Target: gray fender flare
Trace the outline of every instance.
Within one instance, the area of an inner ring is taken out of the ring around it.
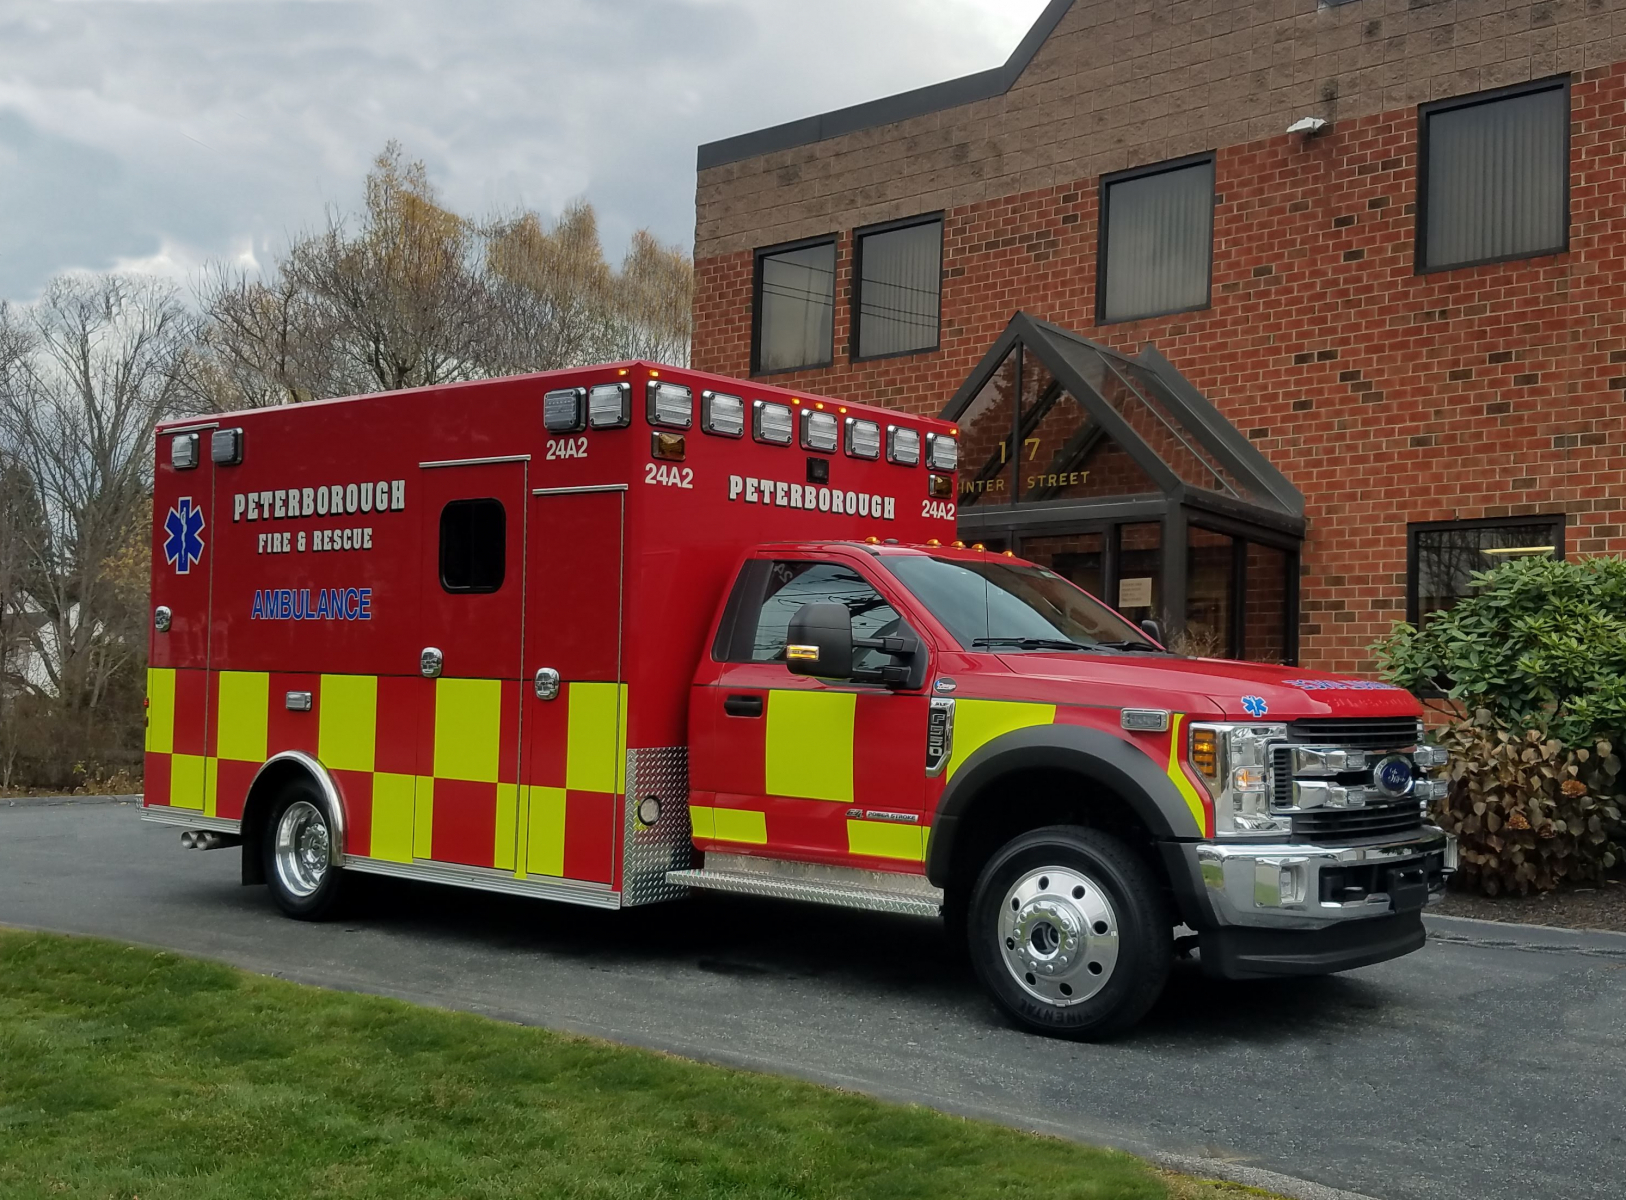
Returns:
[[[1099,785],[1123,798],[1158,841],[1203,837],[1184,798],[1159,762],[1131,743],[1106,731],[1078,725],[1051,724],[1022,728],[995,738],[975,751],[956,772],[942,794],[931,829],[926,866],[927,878],[939,888],[948,884],[958,829],[980,793],[1001,777],[1014,772],[1036,769],[1062,770]]]

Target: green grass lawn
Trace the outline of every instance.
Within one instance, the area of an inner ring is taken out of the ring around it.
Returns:
[[[1168,1176],[1132,1157],[804,1084],[394,1001],[299,986],[188,958],[93,940],[0,931],[0,1196],[251,1200],[258,1197],[584,1197],[868,1197],[970,1200],[986,1197],[1198,1198],[1241,1195],[1244,1189]]]

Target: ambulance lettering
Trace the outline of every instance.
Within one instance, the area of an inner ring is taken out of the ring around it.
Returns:
[[[896,497],[844,490],[837,488],[735,475],[729,475],[728,500],[746,503],[864,517],[890,521],[896,519]]]
[[[312,590],[279,588],[256,589],[250,616],[252,620],[295,620],[371,621],[372,587],[332,587]]]

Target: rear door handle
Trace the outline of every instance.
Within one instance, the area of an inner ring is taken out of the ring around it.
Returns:
[[[759,695],[733,694],[726,697],[724,703],[724,710],[728,715],[742,717],[761,717],[763,713],[763,698]]]

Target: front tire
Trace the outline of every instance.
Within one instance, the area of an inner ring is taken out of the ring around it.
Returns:
[[[274,900],[286,915],[303,920],[322,920],[333,914],[340,898],[342,870],[332,863],[334,833],[322,796],[307,782],[291,783],[272,804],[262,843],[264,877]]]
[[[1054,826],[1020,835],[997,852],[980,873],[969,904],[968,941],[970,956],[981,981],[998,1008],[1019,1027],[1044,1035],[1099,1041],[1120,1034],[1137,1023],[1154,1004],[1165,986],[1172,961],[1172,922],[1162,892],[1145,863],[1117,838],[1079,826]]]

